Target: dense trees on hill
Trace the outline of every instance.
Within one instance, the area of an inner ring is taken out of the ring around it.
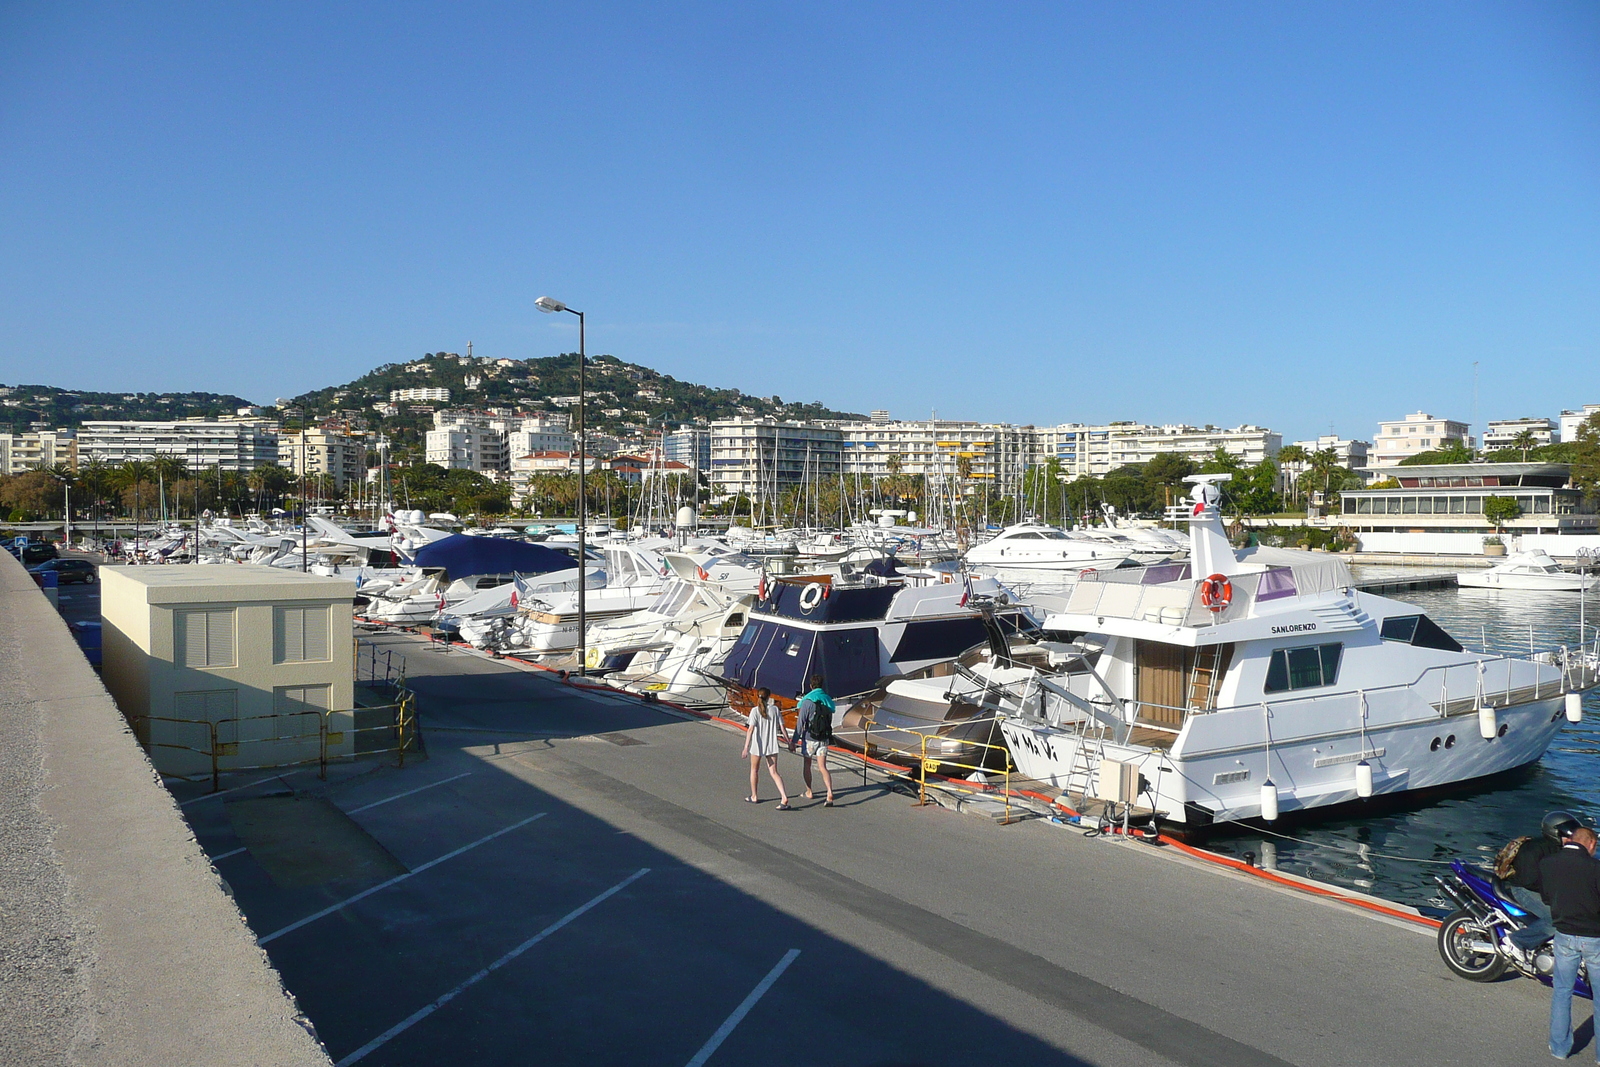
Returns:
[[[251,402],[233,395],[198,392],[149,393],[115,393],[65,389],[40,385],[0,386],[5,404],[0,404],[0,432],[20,433],[29,430],[33,423],[45,423],[51,428],[74,428],[87,421],[128,419],[151,421],[170,421],[196,416],[231,415]]]

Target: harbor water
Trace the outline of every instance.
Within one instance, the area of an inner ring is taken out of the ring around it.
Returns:
[[[1205,847],[1236,857],[1252,851],[1258,864],[1409,904],[1442,906],[1433,878],[1457,857],[1486,865],[1505,842],[1517,836],[1539,833],[1539,821],[1546,811],[1564,807],[1591,819],[1600,818],[1600,689],[1586,695],[1584,723],[1564,723],[1541,762],[1484,787],[1453,793],[1368,817],[1308,822],[1285,827],[1281,834],[1250,831],[1212,837]],[[1575,647],[1579,642],[1580,606],[1577,593],[1446,588],[1398,594],[1393,598],[1418,605],[1468,649],[1520,654],[1565,645]],[[1600,597],[1588,596],[1586,637],[1592,644]],[[1369,579],[1385,572],[1356,566],[1357,579]]]

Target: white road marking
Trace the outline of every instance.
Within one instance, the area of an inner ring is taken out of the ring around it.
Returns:
[[[382,890],[404,881],[433,867],[543,817],[546,813],[541,812],[478,840],[447,853],[404,874],[394,877],[258,939],[258,944],[263,945]]]
[[[418,1022],[424,1019],[494,971],[504,966],[537,944],[650,872],[650,868],[643,868],[585,903],[519,945],[489,965],[473,974],[454,988],[338,1061],[334,1067],[345,1067],[360,1060]]]
[[[800,949],[790,949],[734,1011],[689,1062],[685,1067],[702,1067],[749,1012],[800,954]]]
[[[356,814],[420,792],[468,776],[472,772],[464,772],[457,775],[409,790],[396,795],[355,808],[346,813],[350,815]]]

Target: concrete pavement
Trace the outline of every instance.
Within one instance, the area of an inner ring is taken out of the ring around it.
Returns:
[[[429,759],[316,787],[410,874],[386,887],[345,879],[286,889],[240,845],[222,798],[185,809],[259,935],[326,911],[265,946],[337,1061],[381,1064],[553,1062],[848,1064],[1018,1062],[1118,1064],[1542,1064],[1548,993],[1527,979],[1480,986],[1450,976],[1430,937],[1221,870],[1167,862],[1146,845],[1098,840],[1040,821],[1003,827],[933,807],[917,808],[882,779],[839,766],[840,806],[801,801],[794,812],[745,803],[738,733],[612,695],[577,692],[545,674],[392,635],[379,639],[407,650],[407,674],[419,696]],[[799,790],[798,759],[780,759],[792,793]],[[274,782],[236,796],[284,789]]]

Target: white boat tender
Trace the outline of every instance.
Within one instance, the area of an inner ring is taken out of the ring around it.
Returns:
[[[1192,508],[1173,511],[1190,523],[1192,573],[1172,579],[1169,568],[1105,573],[1077,583],[1066,609],[1047,617],[1044,629],[1054,634],[1095,634],[1105,645],[1098,657],[1069,659],[1057,673],[1030,668],[1026,681],[998,678],[983,699],[999,716],[1003,735],[1021,773],[1076,795],[1147,806],[1169,823],[1189,828],[1337,805],[1377,794],[1397,794],[1474,780],[1539,760],[1566,715],[1581,719],[1580,691],[1594,686],[1600,673],[1600,651],[1562,649],[1525,658],[1469,652],[1413,605],[1356,590],[1344,562],[1326,555],[1260,548],[1234,554],[1223,533],[1216,482],[1226,475],[1193,476]]]
[[[1583,592],[1594,588],[1600,578],[1575,574],[1564,570],[1552,557],[1540,550],[1513,554],[1501,563],[1486,570],[1465,571],[1457,573],[1457,584],[1462,587],[1479,588]]]

